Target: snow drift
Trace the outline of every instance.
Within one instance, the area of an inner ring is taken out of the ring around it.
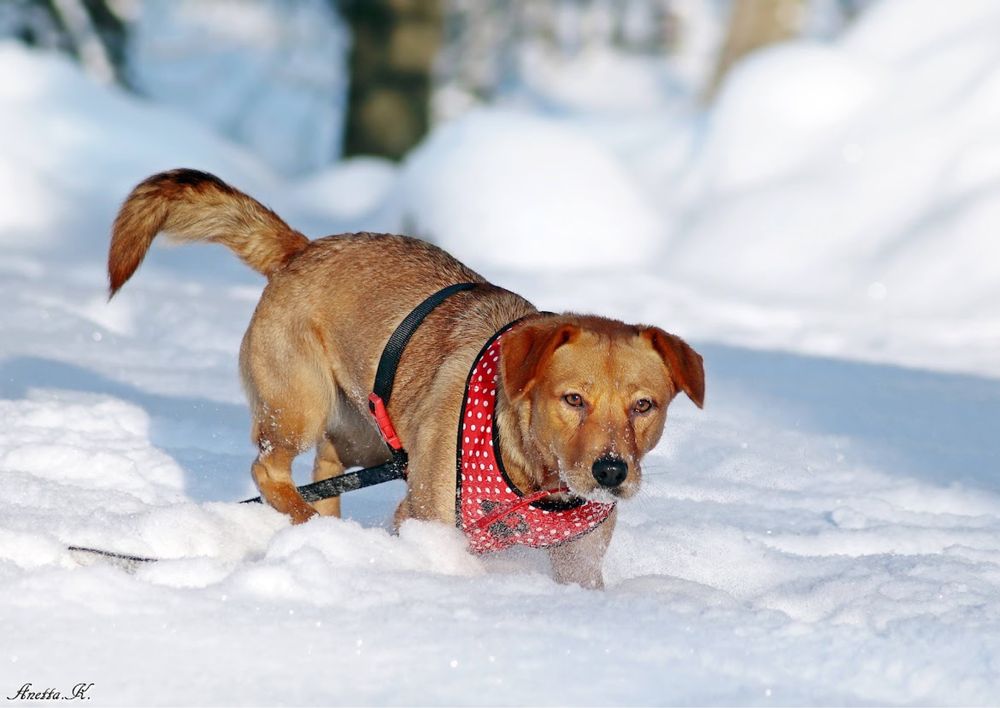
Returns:
[[[686,190],[685,224],[669,247],[671,272],[689,282],[709,283],[735,294],[784,300],[803,298],[861,308],[869,298],[893,316],[946,316],[954,318],[993,316],[1000,301],[996,264],[1000,257],[995,191],[1000,181],[1000,84],[994,27],[1000,19],[1000,8],[990,3],[970,3],[953,13],[932,2],[885,2],[878,5],[841,39],[829,45],[801,42],[761,51],[734,69],[709,117],[704,143],[688,172],[679,176]]]
[[[476,111],[440,128],[408,159],[401,185],[404,215],[417,231],[435,241],[461,259],[501,267],[523,267],[564,270],[587,268],[640,266],[653,257],[665,231],[620,164],[598,144],[564,123],[514,112]]]

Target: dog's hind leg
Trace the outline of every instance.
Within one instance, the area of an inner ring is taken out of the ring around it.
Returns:
[[[261,494],[268,504],[278,511],[289,515],[294,524],[302,523],[317,513],[299,494],[292,480],[291,471],[291,463],[299,450],[286,447],[271,447],[264,445],[257,459],[252,466],[252,473]]]
[[[321,388],[310,386],[309,377],[284,376],[279,379],[256,380],[258,384],[254,401],[254,436],[260,453],[252,466],[252,473],[263,498],[275,509],[290,516],[293,523],[302,523],[317,513],[300,495],[292,479],[292,462],[297,455],[314,444],[324,426],[326,408]],[[280,381],[282,386],[281,396],[267,390]]]
[[[330,411],[331,399],[331,381],[322,369],[315,364],[317,358],[307,341],[290,339],[288,330],[274,326],[266,320],[261,323],[260,306],[241,349],[241,370],[253,417],[253,437],[260,452],[252,467],[252,473],[263,498],[275,509],[290,516],[293,523],[300,523],[315,515],[316,511],[299,494],[292,478],[292,461],[300,453],[314,446],[323,434]]]

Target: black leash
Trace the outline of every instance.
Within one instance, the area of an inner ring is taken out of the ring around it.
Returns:
[[[140,564],[156,562],[160,559],[108,551],[86,547],[74,546],[68,546],[67,550],[74,553],[86,554],[86,556],[94,556],[111,560],[129,570],[136,568]]]
[[[384,464],[344,473],[338,476],[296,487],[298,491],[305,501],[312,502],[338,496],[344,493],[390,481],[405,478],[405,463],[401,470],[394,456],[393,460]],[[262,502],[262,498],[258,496],[240,502],[241,504]]]

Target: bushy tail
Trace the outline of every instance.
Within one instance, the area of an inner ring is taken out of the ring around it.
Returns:
[[[266,276],[282,266],[309,244],[308,238],[290,227],[272,211],[254,199],[230,186],[211,174],[189,169],[179,169],[152,175],[135,187],[124,202],[114,223],[108,261],[110,296],[114,295],[139,267],[156,235],[162,231],[174,240],[215,242],[227,246],[250,267]]]

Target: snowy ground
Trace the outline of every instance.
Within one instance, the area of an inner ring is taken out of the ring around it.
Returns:
[[[822,283],[796,238],[823,213],[820,192],[803,192],[801,170],[766,178],[638,205],[660,180],[676,180],[668,139],[644,157],[660,166],[643,168],[633,148],[643,129],[632,124],[609,149],[607,119],[579,122],[571,137],[517,124],[549,162],[591,136],[590,166],[621,159],[622,169],[596,181],[585,169],[563,185],[562,201],[612,193],[634,229],[614,234],[622,249],[642,251],[638,266],[619,253],[614,267],[555,268],[550,258],[561,231],[533,241],[513,232],[508,250],[462,242],[450,229],[505,188],[467,189],[504,154],[478,150],[471,164],[458,158],[485,127],[500,143],[508,137],[490,114],[435,137],[399,176],[383,163],[353,163],[293,185],[279,180],[253,158],[176,116],[87,84],[67,66],[0,45],[0,480],[0,692],[9,697],[24,683],[65,691],[84,681],[99,704],[995,704],[1000,702],[1000,317],[989,281],[987,227],[996,228],[983,187],[995,166],[989,150],[930,205],[912,194],[857,201],[858,233],[877,234],[874,223],[892,223],[892,238],[866,249],[820,234],[832,271]],[[114,207],[136,179],[179,163],[214,170],[261,197],[312,235],[361,226],[425,228],[479,269],[548,309],[570,308],[656,323],[689,338],[705,356],[709,389],[704,412],[678,398],[639,497],[625,505],[605,566],[606,592],[555,585],[541,555],[525,551],[481,558],[469,556],[457,531],[413,522],[393,537],[387,526],[401,487],[390,485],[346,497],[346,520],[318,519],[296,529],[268,508],[232,503],[251,494],[248,419],[237,377],[237,348],[262,284],[229,254],[216,248],[155,249],[133,282],[107,305],[102,260]],[[784,293],[776,270],[746,276],[724,259],[717,280],[696,274],[696,247],[737,254],[739,236],[725,223],[756,222],[742,210],[752,194],[769,204],[783,195],[801,206],[795,228],[770,232],[775,268],[795,273]],[[65,548],[72,542],[166,559],[131,573],[106,563],[84,566]],[[935,307],[922,308],[918,287],[948,256],[955,272]],[[805,171],[829,179],[830,199],[843,199],[857,184],[818,158]],[[555,218],[536,194],[523,188],[518,199],[538,220]],[[683,267],[648,248],[645,240],[675,244]],[[449,219],[440,217],[445,193],[464,188]],[[710,183],[708,157],[691,168]],[[899,169],[902,142],[882,168]],[[917,244],[897,240],[914,223]],[[468,176],[449,183],[443,164]],[[686,232],[662,214],[683,215]]]
[[[622,508],[621,522],[606,562],[609,590],[597,593],[553,584],[542,559],[529,552],[481,559],[468,556],[456,531],[414,523],[395,538],[384,529],[401,489],[392,486],[346,498],[347,521],[320,519],[295,529],[270,510],[230,503],[252,493],[247,470],[252,454],[236,374],[235,348],[253,305],[254,286],[186,281],[179,288],[145,269],[103,320],[94,304],[101,276],[42,267],[3,278],[5,356],[0,374],[0,463],[7,489],[0,511],[0,622],[5,629],[2,685],[62,686],[86,680],[101,703],[685,703],[994,703],[1000,694],[1000,487],[996,423],[1000,418],[1000,381],[700,343],[708,365],[711,399],[704,413],[678,399],[664,442],[652,456],[643,496]],[[168,558],[133,575],[103,564],[81,569],[63,545],[70,542]],[[614,303],[578,291],[580,308],[607,312],[635,305],[628,296]],[[532,294],[531,280],[512,278],[506,284]]]

